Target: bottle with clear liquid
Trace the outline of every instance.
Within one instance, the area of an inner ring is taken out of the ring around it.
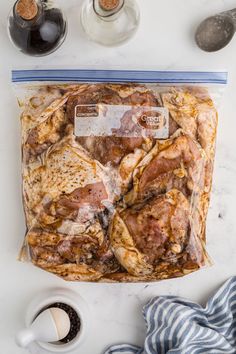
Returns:
[[[85,32],[90,39],[103,45],[110,46],[118,45],[130,39],[136,33],[140,20],[139,8],[135,0],[85,0],[81,12],[81,22]]]

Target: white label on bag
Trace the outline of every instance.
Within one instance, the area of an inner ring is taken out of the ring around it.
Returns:
[[[165,139],[169,137],[169,113],[167,108],[162,107],[140,106],[112,105],[98,104],[93,104],[89,105],[77,105],[75,108],[75,128],[74,132],[77,137],[97,136],[133,137],[151,137],[159,139]]]

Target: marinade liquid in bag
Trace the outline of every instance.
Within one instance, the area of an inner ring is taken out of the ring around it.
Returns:
[[[102,70],[25,70],[13,72],[13,81],[19,89],[18,98],[22,112],[21,116],[22,134],[22,163],[23,197],[27,229],[21,255],[21,260],[31,260],[33,264],[68,280],[120,282],[152,281],[185,275],[211,263],[205,249],[206,242],[205,233],[212,179],[217,122],[216,100],[227,80],[226,72],[178,72]]]

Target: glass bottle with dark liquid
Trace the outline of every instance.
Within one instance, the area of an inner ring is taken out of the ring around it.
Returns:
[[[8,20],[8,27],[9,35],[14,45],[24,53],[34,56],[41,56],[49,54],[55,51],[63,42],[66,36],[67,30],[67,22],[61,10],[57,8],[48,8],[46,3],[40,0],[18,0],[15,4]]]

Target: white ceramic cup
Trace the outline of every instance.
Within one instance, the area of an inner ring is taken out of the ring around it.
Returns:
[[[28,307],[26,312],[25,323],[26,327],[29,327],[34,320],[41,311],[45,308],[55,303],[64,303],[72,307],[77,313],[80,319],[80,330],[75,338],[70,342],[65,344],[60,342],[56,343],[50,343],[34,342],[30,344],[29,349],[30,353],[34,354],[69,353],[77,349],[84,339],[88,331],[89,310],[88,306],[85,301],[81,298],[79,294],[71,290],[62,288],[56,288],[52,289],[49,289],[41,293],[32,300]]]

